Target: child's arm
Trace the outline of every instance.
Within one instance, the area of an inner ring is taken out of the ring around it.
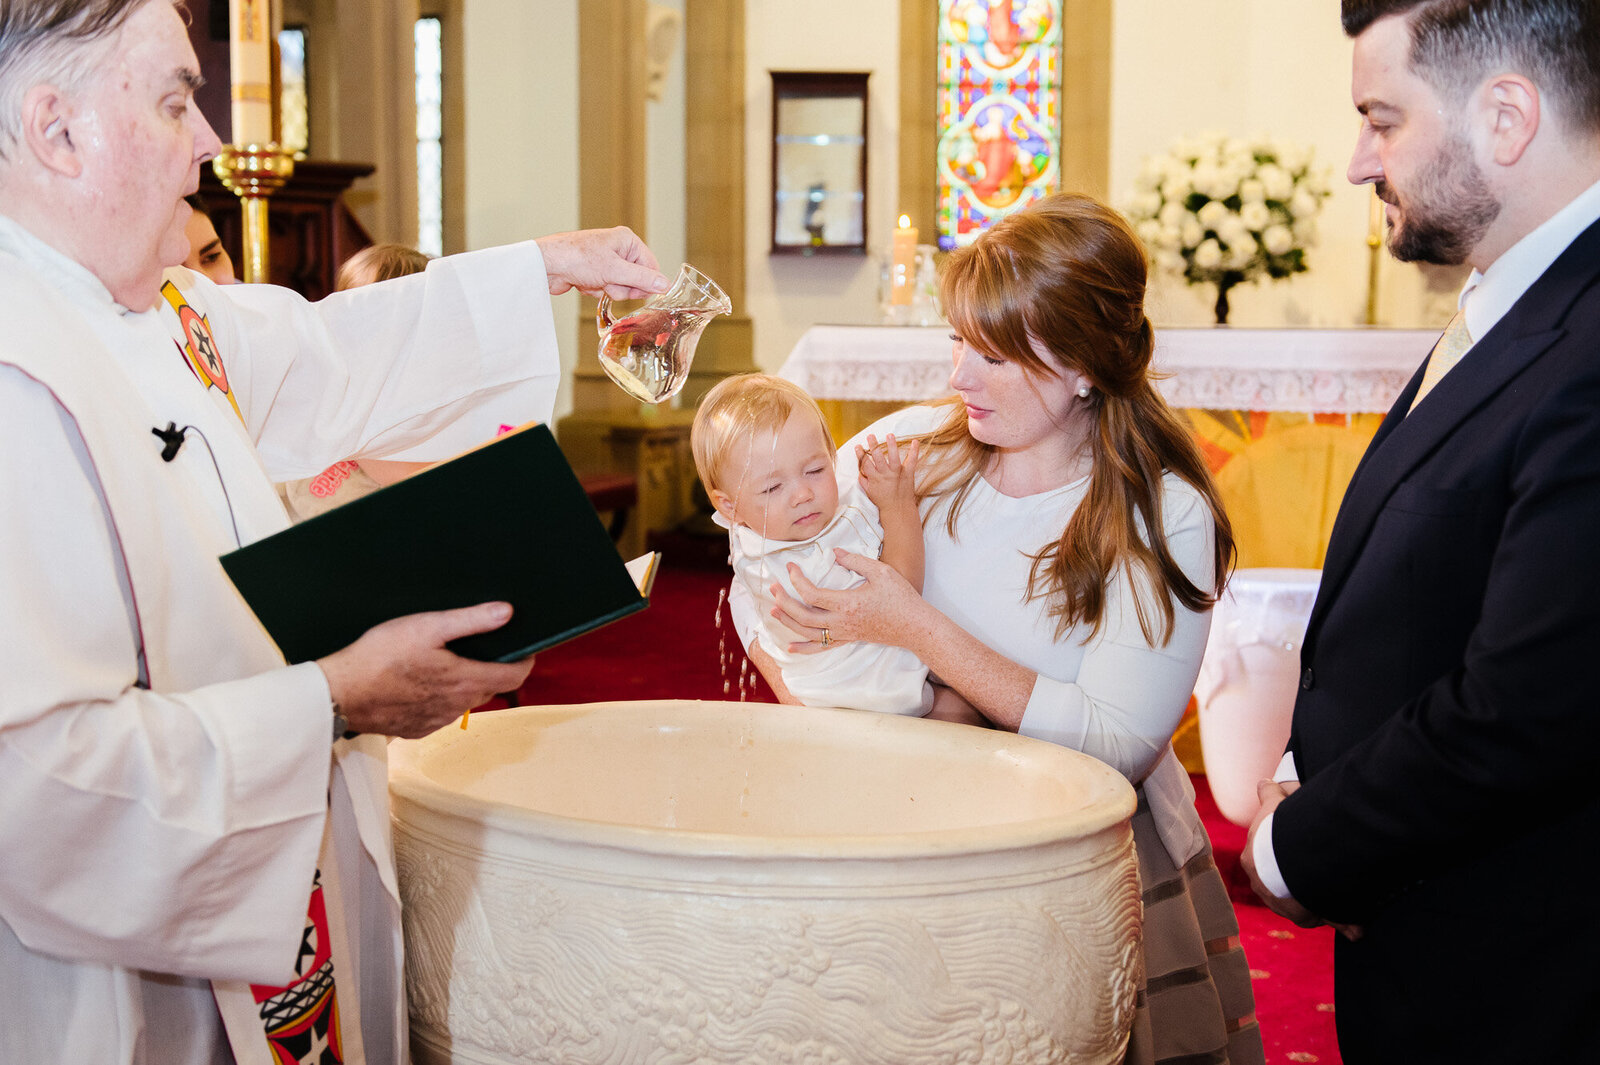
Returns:
[[[856,446],[860,480],[867,497],[878,507],[884,538],[881,559],[890,565],[920,592],[924,574],[924,547],[923,532],[914,492],[914,476],[918,452],[918,441],[914,440],[902,451],[891,433],[882,446],[869,434],[867,447]]]

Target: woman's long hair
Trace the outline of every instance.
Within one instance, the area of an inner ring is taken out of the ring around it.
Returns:
[[[1132,578],[1141,630],[1154,645],[1165,645],[1172,632],[1175,600],[1191,611],[1209,608],[1225,585],[1235,552],[1231,527],[1189,426],[1163,400],[1150,380],[1154,333],[1143,307],[1148,267],[1143,248],[1121,215],[1086,196],[1059,193],[1002,220],[972,244],[951,254],[940,279],[944,313],[968,346],[1016,362],[1035,377],[1080,372],[1094,384],[1086,403],[1095,424],[1087,440],[1092,462],[1087,493],[1058,540],[1034,554],[1028,598],[1048,598],[1059,638],[1078,623],[1097,631],[1103,620],[1107,585],[1119,566]],[[948,534],[955,538],[958,516],[975,480],[993,459],[996,449],[971,438],[963,405],[956,401],[944,423],[926,437],[927,459],[918,495],[945,505]],[[1202,589],[1189,580],[1171,556],[1163,521],[1163,476],[1168,470],[1193,486],[1209,506],[1215,525],[1214,584]],[[1034,351],[1034,342],[1056,359],[1050,366]]]

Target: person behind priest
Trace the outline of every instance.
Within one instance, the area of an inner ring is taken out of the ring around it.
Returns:
[[[836,482],[834,450],[823,413],[800,386],[769,374],[751,373],[724,378],[701,399],[691,427],[691,447],[699,476],[716,510],[715,520],[728,530],[733,579],[758,602],[771,606],[770,583],[787,581],[785,566],[793,562],[818,585],[848,587],[860,578],[837,564],[834,549],[843,547],[884,559],[916,587],[921,587],[923,564],[922,530],[912,484],[916,463],[916,444],[902,451],[891,435],[881,448],[874,439],[860,450],[860,473]],[[821,656],[787,654],[787,635],[776,620],[767,619],[759,632],[777,645],[769,651],[781,671],[786,693],[802,704],[925,716],[935,708],[926,666],[904,649],[857,642],[840,654]]]
[[[1163,401],[1151,381],[1153,329],[1144,310],[1147,256],[1124,218],[1088,197],[1059,193],[1003,219],[948,259],[941,280],[942,304],[953,327],[952,400],[895,413],[866,431],[921,444],[916,490],[922,507],[927,569],[921,594],[889,566],[859,554],[840,553],[840,562],[866,579],[852,590],[825,589],[792,574],[798,598],[777,594],[782,621],[805,638],[790,650],[823,655],[824,630],[835,644],[864,640],[906,648],[996,726],[1084,751],[1126,774],[1140,797],[1133,823],[1144,902],[1145,981],[1140,986],[1127,1060],[1139,1064],[1175,1059],[1258,1064],[1264,1056],[1238,925],[1197,811],[1190,779],[1170,747],[1199,670],[1213,605],[1234,556],[1229,524],[1189,428]],[[759,644],[751,655],[779,693],[781,678]],[[747,627],[750,601],[740,598],[734,616]]]
[[[278,484],[278,493],[292,520],[299,521],[320,514],[425,468],[429,463],[366,458],[360,459],[343,458],[313,476]],[[340,266],[335,278],[335,291],[340,292],[422,272],[433,258],[410,246],[396,242],[378,242],[357,251]]]
[[[342,291],[425,271],[433,257],[409,245],[396,242],[378,242],[357,251],[342,263],[336,275],[335,291]]]
[[[550,301],[527,298],[530,288],[604,290],[621,299],[666,290],[649,249],[625,229],[566,234],[443,260],[425,274],[310,304],[284,287],[216,284],[183,268],[188,195],[220,142],[192,101],[201,74],[174,0],[0,0],[0,549],[0,988],[5,989],[0,1061],[192,1064],[320,1059],[331,1044],[345,1062],[403,1062],[407,1039],[397,889],[388,827],[384,735],[420,736],[523,680],[531,665],[470,662],[445,650],[446,640],[502,625],[509,608],[496,602],[390,620],[323,660],[288,666],[221,571],[218,555],[288,526],[268,475],[304,476],[354,452],[442,458],[510,423],[549,416],[559,376]]]
[[[1319,593],[1301,649],[1302,676],[1280,782],[1266,782],[1244,854],[1256,890],[1273,908],[1303,924],[1336,923],[1335,984],[1339,1042],[1345,1062],[1600,1061],[1600,1031],[1591,1018],[1600,987],[1591,962],[1600,944],[1600,923],[1582,858],[1600,837],[1600,795],[1590,777],[1600,724],[1588,662],[1600,640],[1600,575],[1593,534],[1600,521],[1600,5],[1593,0],[1344,0],[1343,27],[1354,38],[1352,98],[1362,118],[1348,179],[1373,185],[1386,206],[1391,252],[1401,260],[1472,266],[1456,318],[1390,411],[1348,488],[1330,538]]]
[[[219,285],[237,283],[232,260],[221,240],[202,198],[196,193],[184,198],[193,211],[185,228],[185,235],[189,243],[189,252],[180,265],[203,274]]]

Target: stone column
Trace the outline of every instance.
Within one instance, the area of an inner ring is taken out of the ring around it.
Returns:
[[[696,477],[686,443],[695,400],[720,377],[752,368],[751,324],[744,312],[744,0],[688,0],[685,15],[686,145],[686,258],[725,289],[734,305],[734,316],[715,319],[701,336],[689,380],[676,407],[639,404],[614,385],[599,367],[592,298],[581,300],[578,361],[573,388],[573,413],[559,422],[562,449],[580,471],[610,470],[637,477],[639,498],[630,536],[647,539],[650,533],[675,527],[693,512]],[[646,0],[583,0],[580,21],[580,221],[585,227],[627,224],[648,240],[647,192],[650,174],[644,126],[647,114]]]
[[[646,188],[648,179],[644,129],[647,103],[645,61],[646,0],[584,0],[579,6],[579,220],[583,229],[627,225],[648,241]],[[579,300],[578,355],[573,391],[574,415],[632,411],[639,405],[606,379],[598,361],[595,325],[596,298],[585,296]]]
[[[911,217],[924,235],[927,243],[935,243],[937,195],[935,163],[936,139],[936,64],[938,5],[924,0],[900,0],[899,180],[898,211]]]
[[[746,166],[744,87],[745,63],[745,0],[687,0],[685,29],[686,107],[686,250],[687,259],[722,287],[732,300],[733,314],[715,319],[700,340],[694,364],[681,403],[688,408],[715,383],[728,375],[754,370],[752,325],[746,306]]]
[[[1065,0],[1063,11],[1061,190],[1084,193],[1105,201],[1110,195],[1111,0]]]
[[[415,244],[417,233],[415,66],[414,24],[420,15],[420,0],[347,0],[330,8],[318,5],[310,44],[315,51],[311,61],[316,69],[335,72],[336,86],[311,86],[335,116],[331,130],[317,130],[313,122],[314,152],[323,158],[361,160],[377,166],[372,176],[357,182],[345,197],[354,214],[375,240]]]

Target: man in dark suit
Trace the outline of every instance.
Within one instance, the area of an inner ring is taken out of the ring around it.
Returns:
[[[1600,827],[1600,790],[1590,778],[1600,743],[1600,685],[1589,670],[1600,650],[1600,10],[1598,0],[1343,0],[1344,29],[1354,38],[1353,99],[1363,119],[1349,179],[1377,185],[1397,258],[1474,266],[1456,319],[1388,415],[1350,484],[1334,529],[1302,654],[1302,677],[1281,782],[1262,782],[1263,807],[1245,846],[1245,864],[1267,904],[1303,924],[1336,923],[1336,1009],[1345,1062],[1600,1062],[1600,912],[1591,900]]]

